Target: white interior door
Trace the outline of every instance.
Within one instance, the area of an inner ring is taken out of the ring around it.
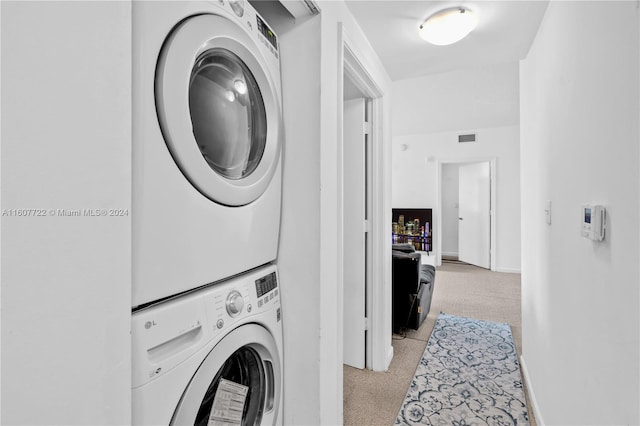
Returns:
[[[344,219],[344,300],[343,357],[343,363],[361,369],[365,368],[365,349],[366,259],[365,222],[366,214],[366,173],[365,162],[366,158],[365,149],[366,138],[365,129],[365,99],[355,99],[344,102]]]
[[[471,264],[485,268],[490,269],[490,205],[491,195],[490,162],[459,165],[459,238],[458,242],[459,260]]]

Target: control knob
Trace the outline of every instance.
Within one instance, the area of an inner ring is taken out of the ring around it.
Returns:
[[[228,313],[232,318],[240,314],[244,306],[244,298],[237,290],[233,290],[228,294],[226,301],[226,309]]]

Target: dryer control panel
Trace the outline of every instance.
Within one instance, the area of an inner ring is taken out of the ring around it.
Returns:
[[[275,34],[266,24],[261,18],[260,16],[256,16],[257,20],[257,27],[259,31],[269,42],[275,50],[278,50],[277,38]]]

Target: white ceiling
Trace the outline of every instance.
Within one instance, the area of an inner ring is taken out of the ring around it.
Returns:
[[[459,69],[517,61],[525,57],[534,38],[548,4],[548,0],[506,0],[500,1],[478,0],[456,2],[436,0],[412,0],[408,1],[376,0],[346,0],[347,5],[380,58],[392,80],[401,80]],[[422,40],[418,34],[418,29],[424,20],[439,10],[463,5],[478,14],[479,23],[475,30],[467,37],[458,43],[448,46],[434,46]]]

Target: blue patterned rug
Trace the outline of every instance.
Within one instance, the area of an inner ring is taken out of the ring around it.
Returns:
[[[464,426],[487,425],[494,426],[519,425],[529,425],[523,385],[515,346],[509,325],[477,320],[440,313],[424,353],[394,425],[449,425]]]

